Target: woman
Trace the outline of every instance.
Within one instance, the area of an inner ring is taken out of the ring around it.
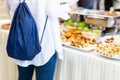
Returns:
[[[66,3],[68,2],[63,2],[64,4],[61,3],[60,0],[25,0],[37,24],[38,31],[39,35],[39,38],[41,38],[42,32],[46,18],[47,15],[48,17],[48,18],[45,32],[43,37],[42,46],[41,44],[42,50],[38,55],[36,55],[34,59],[30,61],[24,61],[13,59],[13,60],[18,66],[19,77],[18,80],[32,80],[32,77],[34,69],[36,70],[36,80],[53,80],[55,67],[57,56],[62,60],[63,59],[62,50],[61,42],[60,38],[59,23],[58,18],[60,17],[64,19],[68,19],[69,17],[67,13],[69,10],[69,4]],[[11,18],[11,20],[14,14],[15,10],[17,7],[19,3],[19,0],[5,0],[6,9]],[[24,0],[20,0],[22,1]]]

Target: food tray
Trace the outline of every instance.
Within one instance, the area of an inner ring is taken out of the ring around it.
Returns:
[[[85,22],[92,25],[96,26],[105,27],[113,27],[113,26],[115,22],[113,17],[105,17],[93,16],[95,17],[91,16],[85,16]]]
[[[96,45],[90,45],[87,47],[83,48],[79,48],[72,46],[71,46],[69,42],[65,42],[63,43],[62,44],[62,45],[70,48],[76,49],[82,51],[87,51],[85,52],[92,51],[96,48]]]
[[[75,9],[77,10],[73,10],[68,13],[73,14],[86,15],[101,15],[105,12],[96,10],[83,9]]]
[[[117,50],[120,50],[120,44],[119,39],[120,41],[120,35],[116,35],[114,36],[110,35],[108,36],[101,37],[101,43],[102,44],[98,45],[100,47],[96,47],[95,51],[94,52],[94,53],[103,57],[104,57],[111,59],[115,59],[113,60],[118,59],[120,60],[120,51]],[[108,41],[109,39],[109,42],[106,42],[106,39]],[[115,39],[110,39],[113,38]],[[111,41],[112,41],[112,42],[111,43]],[[116,51],[117,51],[117,52],[116,53]]]
[[[85,20],[86,23],[97,26],[104,27],[113,27],[114,23],[115,23],[114,18],[115,17],[111,16],[104,15],[105,13],[105,11],[89,10],[87,10],[84,16]],[[85,11],[84,10],[84,12],[85,12]]]
[[[78,9],[68,12],[71,14],[78,14],[82,15],[91,16],[91,17],[96,18],[96,17],[101,19],[102,18],[107,18],[105,17],[112,18],[118,18],[119,17],[120,19],[120,12],[114,11],[116,12],[103,11],[97,10],[83,9]]]
[[[92,25],[104,27],[113,27],[113,26],[115,23],[114,19],[120,17],[120,12],[115,12],[118,14],[116,15],[111,15],[113,14],[109,15],[111,14],[105,14],[110,12],[106,11],[95,10],[83,9],[79,9],[81,10],[71,11],[70,14],[75,14],[84,15],[85,19],[85,22]]]

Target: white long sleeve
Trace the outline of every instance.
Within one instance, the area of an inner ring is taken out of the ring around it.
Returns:
[[[33,60],[29,61],[25,60],[27,61],[15,60],[17,59],[12,59],[15,63],[21,66],[27,67],[25,66],[32,65],[39,66],[43,65],[48,62],[51,57],[52,57],[56,50],[58,53],[58,57],[61,59],[63,59],[62,52],[62,47],[60,37],[59,25],[58,18],[61,17],[65,19],[69,18],[68,14],[67,13],[69,10],[69,5],[60,5],[60,4],[59,0],[26,0],[26,2],[28,6],[29,7],[32,14],[36,21],[38,29],[39,34],[39,38],[41,38],[41,36],[44,25],[46,17],[48,14],[48,19],[45,32],[43,37],[43,41],[41,47],[42,47],[42,51],[37,55],[36,56]],[[10,15],[11,17],[12,18],[17,7],[19,3],[19,0],[5,0],[6,9]]]

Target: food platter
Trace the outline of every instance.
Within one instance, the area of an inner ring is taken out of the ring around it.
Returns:
[[[120,61],[120,35],[111,36],[110,34],[110,36],[106,36],[101,38],[101,42],[98,43],[94,52],[96,52],[94,53],[104,57],[111,59],[119,59]]]
[[[82,51],[92,51],[97,47],[94,45],[89,45],[89,46],[84,48],[80,47],[78,48],[70,45],[70,42],[65,42],[63,43],[62,44],[62,45],[68,47]]]
[[[84,22],[80,22],[76,23],[77,26],[70,25],[71,23],[71,20],[70,20],[66,22],[64,22],[64,27],[62,24],[61,31],[61,39],[63,43],[63,45],[69,47],[83,51],[90,51],[94,49],[95,49],[96,44],[96,42],[97,44],[96,39],[100,37],[101,33],[101,30],[96,30],[98,29],[94,30],[90,30]],[[72,22],[73,25],[75,23],[73,22]],[[68,26],[68,22],[69,24],[70,26]]]

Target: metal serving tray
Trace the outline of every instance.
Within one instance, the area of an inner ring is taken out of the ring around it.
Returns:
[[[101,17],[96,15],[96,16],[91,15],[93,16],[87,15],[83,17],[85,17],[85,22],[92,25],[103,27],[113,27],[115,23],[114,18],[112,17]]]
[[[106,15],[104,14],[108,11],[93,10],[85,9],[78,9],[80,10],[75,10],[70,12],[70,14],[76,14],[83,15],[85,18],[85,22],[92,25],[103,27],[113,27],[115,23],[115,18],[116,18],[120,17],[120,15],[118,16],[119,15],[115,16]]]

